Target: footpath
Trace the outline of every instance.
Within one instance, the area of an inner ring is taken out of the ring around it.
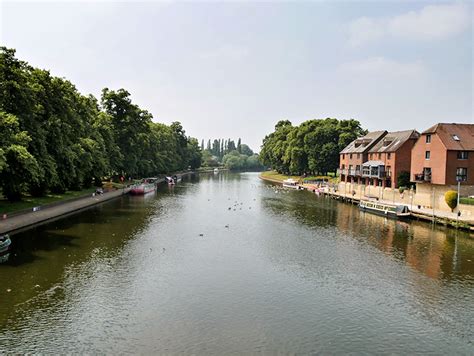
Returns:
[[[4,218],[0,217],[0,234],[8,233],[27,228],[31,226],[50,221],[78,211],[121,196],[129,192],[130,188],[126,188],[104,193],[100,195],[90,195],[71,201],[65,201],[59,204],[55,204],[43,206],[38,209],[33,209],[29,212]]]

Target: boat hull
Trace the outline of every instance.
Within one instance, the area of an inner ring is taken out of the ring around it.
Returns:
[[[384,204],[376,202],[361,202],[359,205],[359,209],[366,212],[395,219],[409,219],[411,216],[410,212],[403,212],[401,213],[397,212],[397,207]]]
[[[130,194],[135,195],[142,195],[155,191],[156,187],[153,185],[141,185],[136,187],[135,187],[130,190]]]

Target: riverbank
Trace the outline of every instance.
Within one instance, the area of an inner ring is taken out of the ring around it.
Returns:
[[[54,202],[54,203],[34,207],[26,211],[22,211],[12,214],[3,214],[0,218],[0,234],[17,232],[31,227],[35,225],[41,224],[76,213],[93,206],[119,197],[129,193],[130,188],[124,187],[125,188],[108,191],[99,195],[93,194],[89,194],[72,199]],[[177,177],[183,177],[189,174],[193,174],[193,171],[176,173]],[[165,183],[165,179],[163,178],[157,181],[157,184]]]
[[[411,204],[409,207],[411,214],[411,218],[414,219],[456,228],[460,228],[474,233],[474,219],[469,215],[464,214],[458,217],[454,213],[450,213],[439,209],[431,209]],[[332,187],[325,187],[323,193],[328,196],[335,199],[352,204],[359,204],[360,200],[363,200],[361,196],[349,194],[342,190]],[[292,178],[301,182],[301,177],[289,176],[282,175],[272,172],[263,172],[267,174],[260,174],[260,179],[274,183],[282,184],[284,179]],[[314,186],[310,184],[301,184],[299,185],[305,189],[310,190],[314,189]],[[379,202],[386,204],[393,204],[393,200],[378,199]]]
[[[59,204],[51,204],[31,210],[30,212],[4,218],[0,222],[0,234],[11,233],[39,224],[43,223],[75,213],[87,208],[121,196],[129,192],[130,188],[125,188],[123,189],[107,192],[100,195],[89,195],[72,201],[68,200],[64,201]]]

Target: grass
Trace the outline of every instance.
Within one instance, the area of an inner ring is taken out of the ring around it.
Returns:
[[[84,189],[80,191],[68,191],[63,194],[49,194],[43,197],[34,197],[27,195],[23,196],[22,200],[17,202],[10,202],[2,197],[0,199],[0,214],[10,213],[26,209],[30,209],[34,207],[39,206],[50,204],[58,201],[65,200],[73,199],[82,196],[90,194],[97,189],[93,186],[92,188]]]
[[[310,181],[319,180],[323,180],[323,179],[332,183],[337,182],[338,178],[333,176],[335,175],[333,174],[326,176],[308,176],[304,178],[300,176],[294,176],[281,174],[275,171],[266,171],[261,173],[262,178],[267,178],[273,180],[282,182],[284,180],[291,178],[298,181],[301,180]]]
[[[464,197],[460,197],[460,203],[463,204],[470,205],[474,205],[474,198]]]

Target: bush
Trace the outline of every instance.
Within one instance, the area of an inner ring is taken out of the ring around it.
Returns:
[[[457,205],[457,192],[455,191],[450,190],[445,193],[445,201],[447,205],[451,208],[451,211],[455,210],[454,209]]]
[[[400,187],[406,187],[410,185],[410,173],[406,171],[403,171],[399,173],[397,177],[397,186]]]
[[[405,193],[403,192],[407,189],[406,188],[405,186],[401,186],[400,188],[399,186],[399,192],[400,194]]]

